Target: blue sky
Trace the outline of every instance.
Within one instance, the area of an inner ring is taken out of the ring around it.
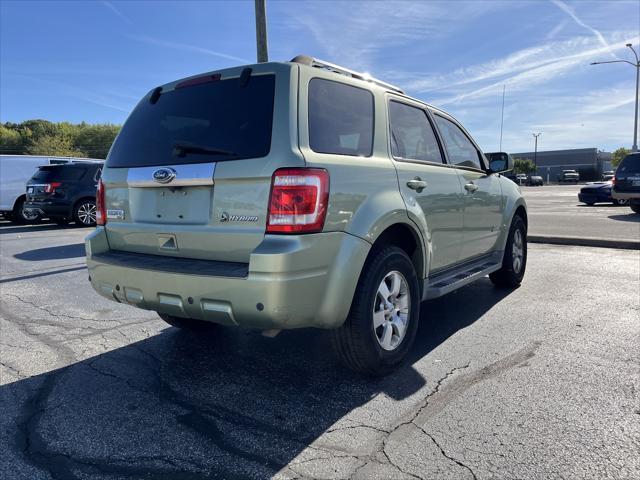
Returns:
[[[640,44],[640,0],[586,1],[450,1],[446,2],[338,1],[267,1],[270,59],[287,60],[302,52],[356,69],[401,86],[411,95],[448,110],[464,124],[487,152],[499,148],[502,89],[506,84],[503,149],[512,152],[532,150],[534,132],[540,132],[539,149],[594,147],[607,150],[632,144],[635,72],[629,64],[589,66],[595,60],[634,59],[624,43]],[[139,98],[155,86],[184,76],[255,61],[255,39],[253,1],[52,1],[38,2],[2,0],[0,4],[0,120],[17,122],[38,117],[55,121],[122,123]]]

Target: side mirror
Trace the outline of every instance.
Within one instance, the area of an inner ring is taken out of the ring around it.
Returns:
[[[504,152],[496,152],[487,154],[489,162],[489,167],[490,173],[501,173],[513,170],[514,166],[512,157],[508,154]]]

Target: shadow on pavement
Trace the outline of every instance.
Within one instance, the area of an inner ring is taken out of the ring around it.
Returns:
[[[76,243],[78,244],[73,244],[58,246],[48,247],[26,251],[14,255],[14,257],[20,260],[31,261],[56,260],[65,259],[85,257],[85,248],[84,243]]]
[[[411,364],[382,379],[365,379],[344,370],[335,360],[325,332],[314,330],[285,331],[273,339],[241,329],[222,328],[207,334],[189,333],[170,328],[160,334],[48,373],[11,383],[0,388],[0,399],[11,400],[3,409],[7,416],[14,409],[14,419],[9,427],[12,453],[20,462],[51,473],[54,478],[76,479],[83,478],[223,479],[268,478],[284,467],[338,420],[381,394],[400,401],[422,389],[428,381]],[[417,362],[459,330],[472,324],[510,292],[494,289],[487,279],[444,298],[423,304],[423,317],[410,361]],[[376,416],[388,421],[393,412],[368,411],[360,417],[370,425],[376,425]],[[352,438],[344,430],[342,442]]]
[[[609,215],[608,218],[615,220],[627,222],[638,223],[640,223],[640,215],[639,215],[634,212],[630,210],[628,214],[616,215]]]

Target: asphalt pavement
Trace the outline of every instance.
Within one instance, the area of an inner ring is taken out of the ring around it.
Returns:
[[[163,479],[240,478],[521,479],[640,479],[640,339],[640,252],[599,248],[530,245],[528,271],[520,289],[499,291],[486,279],[440,299],[424,303],[418,336],[408,365],[382,380],[368,380],[346,372],[333,357],[325,332],[314,330],[286,331],[272,339],[243,329],[221,328],[211,333],[189,334],[167,326],[155,314],[105,300],[91,290],[83,264],[83,238],[89,230],[48,226],[16,227],[0,224],[0,329],[0,422],[3,433],[0,448],[0,479]]]
[[[627,206],[615,206],[611,203],[601,203],[591,206],[578,202],[578,191],[585,185],[546,185],[542,187],[520,187],[528,205],[529,225],[529,235],[564,237],[573,238],[578,237],[640,242],[640,215],[636,214]]]

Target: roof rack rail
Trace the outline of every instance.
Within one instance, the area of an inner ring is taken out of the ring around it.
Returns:
[[[319,68],[373,83],[401,94],[406,94],[403,90],[396,86],[369,76],[368,74],[361,73],[312,57],[304,55],[298,55],[290,61],[294,63],[298,63],[317,68]]]

